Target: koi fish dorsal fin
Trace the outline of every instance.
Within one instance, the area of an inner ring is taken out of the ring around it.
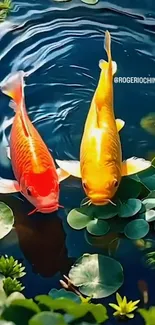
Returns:
[[[11,100],[11,104],[10,106],[16,113],[19,109],[21,113],[22,125],[23,123],[23,128],[27,137],[30,136],[30,132],[28,127],[26,119],[27,115],[25,107],[24,92],[24,78],[23,80],[24,75],[24,71],[19,71],[17,72],[12,74],[6,79],[2,82],[1,87],[2,92],[13,99],[13,103]]]
[[[104,48],[107,54],[108,58],[108,62],[112,61],[111,60],[111,38],[110,34],[108,30],[106,30],[105,35]]]
[[[108,62],[104,60],[100,60],[99,62],[99,66],[101,70],[106,70],[108,67],[110,62],[111,64],[112,62],[112,75],[113,75],[116,73],[117,69],[117,65],[115,61],[112,61],[111,50],[111,37],[109,31],[106,31],[105,34],[104,48],[107,54],[108,60]]]

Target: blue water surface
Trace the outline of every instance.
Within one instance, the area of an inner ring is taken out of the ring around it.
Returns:
[[[13,1],[13,10],[5,22],[0,24],[0,82],[11,72],[22,70],[26,71],[25,86],[25,94],[27,110],[31,120],[52,152],[54,159],[79,159],[79,149],[84,125],[95,89],[97,85],[100,71],[98,64],[100,59],[107,59],[103,46],[104,42],[104,33],[108,28],[112,37],[112,55],[118,66],[117,77],[155,77],[155,2],[151,0],[122,0],[100,1],[97,5],[93,6],[86,5],[78,0],[64,3],[60,3],[49,0],[29,0],[27,1]],[[8,195],[1,195],[0,199],[12,207],[16,218],[15,224],[16,228],[0,244],[0,254],[12,255],[23,262],[26,267],[27,275],[23,278],[23,282],[26,287],[24,293],[29,297],[39,294],[47,293],[53,287],[60,288],[59,281],[69,268],[73,261],[85,252],[102,252],[90,246],[85,240],[83,231],[75,231],[67,225],[65,213],[61,211],[50,216],[38,214],[32,217],[26,217],[32,207],[23,197]],[[153,137],[140,127],[140,121],[142,117],[155,110],[154,84],[130,83],[114,83],[114,97],[115,115],[125,121],[125,126],[121,133],[121,137],[124,159],[134,156],[147,157],[148,151],[155,150],[155,142]],[[154,271],[148,269],[142,261],[142,253],[134,248],[130,241],[123,241],[117,253],[117,257],[124,267],[125,281],[119,292],[123,295],[127,295],[128,299],[139,299],[140,295],[136,282],[141,279],[148,283],[149,291],[149,305],[155,304],[154,283]],[[11,124],[14,113],[9,107],[9,99],[0,92],[0,137],[1,141],[0,176],[13,178],[11,166],[6,157],[3,145],[4,135],[9,140]],[[77,207],[84,196],[79,179],[70,178],[61,183],[61,194],[60,203],[69,208]],[[111,301],[115,301],[115,295],[102,301],[106,304]],[[143,324],[137,317],[130,324]],[[110,324],[116,324],[114,320]]]

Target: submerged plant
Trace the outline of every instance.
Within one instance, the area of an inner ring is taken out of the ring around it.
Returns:
[[[4,1],[0,1],[0,22],[3,22],[5,20],[9,13],[12,7],[12,0],[2,0]]]
[[[3,288],[7,296],[8,296],[14,292],[19,292],[23,291],[25,287],[21,285],[23,284],[22,283],[16,279],[14,278],[13,280],[11,277],[7,277],[7,278],[3,280]]]
[[[124,318],[126,317],[132,319],[130,318],[134,318],[134,314],[133,311],[134,311],[138,308],[137,304],[141,301],[140,300],[127,302],[127,299],[125,295],[123,299],[119,294],[120,293],[116,293],[116,298],[118,305],[113,303],[109,303],[109,304],[112,308],[116,310],[113,314],[116,317]]]
[[[146,253],[146,264],[153,269],[155,269],[155,251],[151,251],[153,252]]]
[[[1,256],[0,261],[0,273],[6,277],[16,278],[20,278],[24,276],[26,273],[24,272],[25,268],[22,264],[23,263],[19,263],[17,259],[16,261],[13,256],[8,257],[6,254],[5,256]]]

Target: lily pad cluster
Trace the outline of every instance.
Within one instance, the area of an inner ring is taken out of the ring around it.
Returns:
[[[155,169],[152,165],[148,170],[132,176],[130,177],[123,177],[119,188],[113,200],[114,205],[108,204],[103,206],[87,205],[85,199],[81,202],[81,206],[70,211],[67,217],[68,224],[74,229],[79,230],[86,228],[86,237],[88,242],[92,242],[94,237],[104,236],[110,233],[116,233],[125,235],[128,239],[135,240],[140,239],[146,236],[150,229],[149,223],[155,220]]]
[[[57,293],[57,297],[53,297],[52,289],[48,295],[42,295],[38,296],[33,299],[26,299],[22,294],[16,293],[13,294],[7,298],[3,297],[1,304],[0,315],[0,319],[6,321],[11,322],[17,325],[48,325],[46,324],[55,325],[60,325],[77,324],[81,325],[85,322],[89,324],[90,315],[94,321],[92,322],[96,324],[104,323],[108,318],[106,309],[103,305],[99,304],[88,303],[80,301],[76,301],[76,295],[72,293],[72,297],[70,299],[66,297],[67,293],[64,289],[60,295],[58,290]]]

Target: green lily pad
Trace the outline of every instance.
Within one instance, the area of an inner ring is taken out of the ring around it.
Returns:
[[[117,215],[118,211],[117,208],[118,207],[111,204],[107,204],[107,205],[95,207],[94,210],[95,217],[99,219],[109,219]]]
[[[70,211],[67,217],[67,221],[70,226],[74,229],[79,230],[85,228],[89,222],[93,219],[93,216],[92,216],[89,208],[87,207],[82,207],[80,208],[74,209]]]
[[[142,201],[143,205],[145,205],[145,209],[148,210],[155,208],[155,198],[147,198]]]
[[[81,0],[82,2],[89,5],[93,5],[97,4],[99,0]]]
[[[127,201],[122,203],[122,202],[119,204],[118,209],[118,215],[123,218],[126,218],[131,217],[138,213],[140,210],[142,206],[142,204],[140,200],[136,199],[128,199]]]
[[[139,195],[141,191],[141,183],[134,180],[130,177],[126,177],[128,176],[122,178],[120,185],[116,194],[116,197],[121,200],[121,201],[126,200],[130,198],[137,198]]]
[[[46,311],[39,313],[31,318],[29,322],[29,325],[67,325],[67,324],[64,319],[64,318],[61,314],[52,312],[53,311]]]
[[[123,269],[120,263],[113,259],[109,257],[101,255],[96,254],[90,255],[92,254],[85,254],[77,260],[75,264],[71,269],[69,273],[69,277],[73,284],[78,287],[81,293],[87,296],[93,296],[93,298],[101,298],[109,296],[118,290],[122,286],[124,279],[123,273]]]
[[[151,198],[155,198],[155,190],[154,190],[152,191],[151,191],[148,195],[146,199]]]
[[[72,300],[61,297],[63,298],[52,299],[51,297],[44,295],[40,295],[35,298],[38,302],[40,307],[44,310],[46,309],[54,311],[57,310],[62,311],[66,314],[68,314],[73,317],[72,318],[72,322],[74,319],[76,320],[86,316],[88,313],[92,315],[97,323],[102,323],[106,320],[108,319],[106,308],[103,305],[99,304],[95,304],[87,302],[81,302],[81,304],[76,303],[75,301],[70,301]],[[68,319],[65,314],[65,319],[67,318]]]
[[[14,222],[14,219],[13,212],[5,203],[1,202],[0,203],[0,239],[4,238],[11,230],[13,226]]]
[[[154,191],[155,189],[155,168],[151,166],[151,167],[141,173],[138,174],[140,175],[138,175],[142,184],[144,184],[150,191]]]
[[[87,226],[87,230],[90,234],[98,236],[102,236],[106,234],[106,232],[107,234],[110,228],[109,224],[106,221],[102,220],[95,219],[91,221],[90,221]]]
[[[56,290],[58,289],[51,289],[48,295],[54,299],[61,298],[63,297],[69,299],[78,303],[81,303],[81,300],[79,296],[72,292],[68,291],[64,289]]]
[[[145,219],[148,223],[149,222],[155,221],[155,210],[149,210],[145,212]]]
[[[148,222],[142,219],[137,219],[132,221],[127,224],[124,230],[125,235],[130,239],[134,240],[142,238],[146,236],[149,231],[149,226]]]

